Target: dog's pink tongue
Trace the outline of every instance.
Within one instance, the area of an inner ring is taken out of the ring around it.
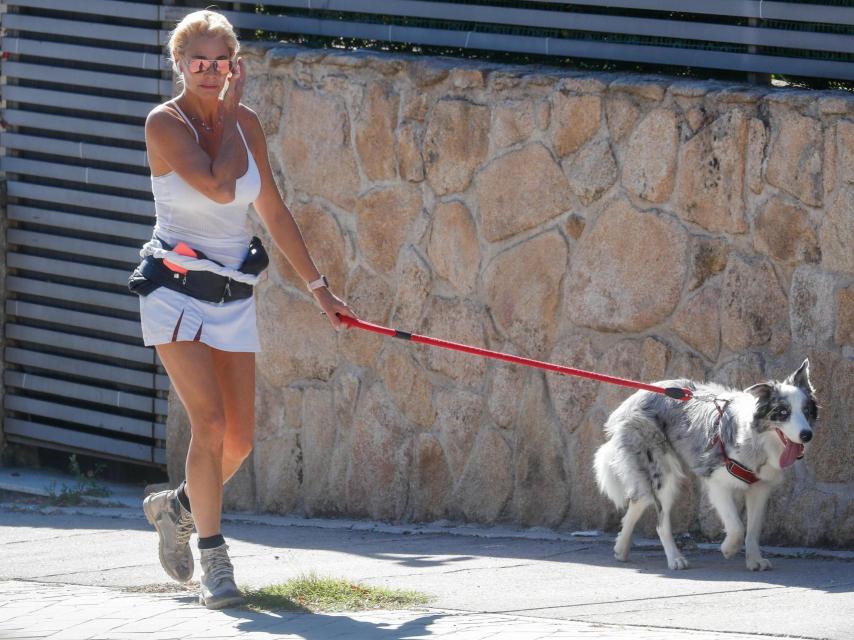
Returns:
[[[785,449],[781,455],[779,463],[781,468],[785,468],[792,465],[797,459],[803,455],[804,445],[799,443],[795,443],[787,439],[785,442]]]

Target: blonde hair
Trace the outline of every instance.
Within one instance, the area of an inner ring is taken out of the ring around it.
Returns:
[[[240,46],[236,34],[232,25],[225,16],[210,10],[201,10],[187,14],[176,26],[171,32],[167,46],[168,50],[168,58],[171,62],[175,73],[180,73],[177,61],[184,53],[189,40],[197,36],[219,37],[223,38],[229,50],[229,57],[233,58],[238,53]]]

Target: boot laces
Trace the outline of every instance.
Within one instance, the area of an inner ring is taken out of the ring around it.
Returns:
[[[224,579],[233,580],[233,566],[227,553],[227,545],[223,545],[211,550],[207,553],[206,564],[206,576],[210,578],[213,583],[218,583]]]
[[[184,545],[188,544],[190,538],[194,527],[194,521],[191,513],[184,511],[186,510],[181,509],[182,512],[177,525],[177,533],[176,537],[179,545]]]

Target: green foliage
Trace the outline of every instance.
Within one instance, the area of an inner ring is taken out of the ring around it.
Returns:
[[[104,464],[98,463],[84,473],[75,454],[69,456],[68,473],[74,477],[75,481],[71,486],[64,483],[58,489],[55,481],[51,482],[46,488],[49,494],[48,498],[51,503],[58,506],[72,506],[82,504],[87,497],[107,497],[111,495],[111,491],[98,483],[97,479],[106,468]]]

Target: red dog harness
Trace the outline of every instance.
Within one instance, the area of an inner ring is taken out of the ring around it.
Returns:
[[[724,461],[725,467],[730,474],[736,478],[750,485],[760,481],[754,472],[727,455],[725,446],[720,435],[720,423],[726,408],[730,401],[728,400],[724,401],[722,407],[716,399],[714,403],[717,410],[718,414],[715,424],[716,434],[710,443],[710,447],[718,446]]]

